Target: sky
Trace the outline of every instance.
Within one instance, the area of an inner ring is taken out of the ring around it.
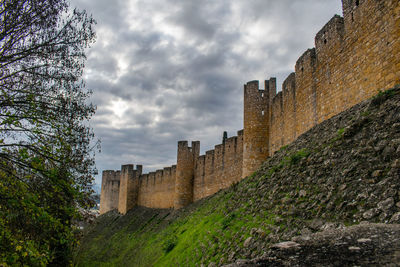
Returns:
[[[276,76],[279,89],[284,80],[294,69],[295,62],[306,49],[313,47],[315,34],[336,14],[342,15],[340,0],[146,0],[71,0],[71,6],[86,10],[96,21],[97,41],[87,51],[87,59],[84,77],[87,88],[94,90],[90,101],[97,106],[97,111],[90,124],[101,143],[101,153],[96,153],[96,163],[99,174],[96,178],[96,184],[101,184],[101,171],[106,170],[118,170],[122,164],[142,164],[145,173],[176,164],[177,142],[181,140],[201,141],[201,155],[222,141],[223,131],[227,131],[230,138],[243,128],[243,85],[249,81],[260,80],[260,88],[264,80]]]

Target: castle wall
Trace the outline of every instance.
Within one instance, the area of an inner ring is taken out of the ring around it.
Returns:
[[[181,208],[193,202],[193,186],[194,172],[195,164],[199,155],[200,147],[200,141],[192,142],[192,147],[188,147],[187,141],[178,141],[177,163],[175,185],[174,208]]]
[[[102,214],[114,209],[118,209],[119,196],[120,182],[120,171],[106,170],[102,172],[102,181],[100,201],[100,214]]]
[[[119,197],[118,206],[118,210],[121,214],[125,214],[131,209],[137,205],[138,193],[138,188],[139,184],[138,177],[138,171],[133,169],[134,165],[133,164],[121,165],[120,184]]]
[[[349,105],[353,105],[361,101],[374,95],[380,89],[387,89],[392,87],[400,82],[400,4],[398,0],[391,0],[379,1],[365,0],[355,1],[343,0],[343,4],[345,39],[345,49],[347,56],[347,63],[344,67],[343,71],[343,85],[350,89],[351,93],[347,98]]]
[[[215,146],[214,150],[207,151],[206,154],[198,157],[194,173],[193,188],[193,202],[213,194],[220,190],[228,187],[233,183],[241,180],[242,174],[243,137],[243,131],[239,131],[237,136],[232,137],[225,139],[223,143]]]
[[[207,196],[206,184],[205,179],[206,178],[205,171],[205,164],[206,156],[202,155],[198,157],[197,164],[195,170],[194,176],[195,178],[193,182],[193,201],[195,201]]]
[[[315,49],[308,49],[297,61],[295,67],[296,101],[296,132],[297,136],[302,133],[306,131],[316,124],[317,117],[316,110],[316,88],[314,83],[315,79],[316,58]]]
[[[210,193],[216,190],[213,187],[213,186],[215,182],[214,159],[215,150],[210,150],[206,151],[205,158],[205,167],[204,188],[204,192],[202,196],[194,198],[199,199],[213,193]],[[196,182],[193,184],[197,184]]]
[[[317,105],[318,123],[323,121],[344,110],[348,107],[350,107],[349,104],[344,96],[347,94],[352,94],[353,90],[349,90],[349,88],[343,88],[343,82],[342,84],[343,74],[342,67],[346,60],[343,56],[347,56],[344,47],[344,19],[336,15],[319,31],[315,38],[316,52],[317,58],[315,74],[316,78],[315,84],[316,88]]]
[[[376,94],[380,90],[389,89],[400,82],[400,2],[396,0],[342,0],[343,10],[343,18],[336,14],[315,36],[315,47],[304,52],[295,65],[295,72],[290,74],[283,83],[281,92],[276,94],[276,78],[271,78],[265,81],[264,89],[260,89],[258,81],[252,81],[244,85],[244,130],[238,132],[238,136],[223,138],[223,142],[199,157],[200,142],[192,142],[192,148],[188,144],[185,140],[178,143],[177,165],[141,175],[141,165],[137,170],[133,170],[133,165],[124,165],[121,171],[103,171],[100,212],[103,213],[116,208],[122,213],[137,205],[155,208],[180,208],[192,202],[213,194],[252,173],[270,156],[282,146],[288,144],[315,125],[331,117]]]
[[[164,168],[163,170],[158,170],[155,172],[151,172],[148,174],[144,174],[139,177],[139,184],[138,205],[153,208],[173,208],[174,206],[175,179],[176,175],[176,165],[172,165],[174,166]]]
[[[270,103],[269,123],[265,121],[263,128],[269,129],[269,157],[283,145],[288,144],[315,125],[335,115],[376,94],[381,90],[387,89],[400,82],[400,6],[399,1],[343,0],[344,18],[336,15],[318,32],[315,38],[315,48],[309,49],[297,60],[295,67],[295,73],[290,74],[283,84],[283,90],[282,95],[270,92]],[[258,133],[259,129],[253,130],[252,126],[245,122],[245,132],[252,136]],[[247,145],[261,149],[263,145],[258,145],[258,141],[254,140]],[[267,104],[262,108],[268,108]]]
[[[270,129],[270,133],[269,137],[270,139],[269,144],[270,142],[270,148],[269,152],[272,153],[276,151],[283,145],[284,140],[283,123],[284,125],[283,110],[283,99],[282,92],[279,92],[273,99],[271,107]]]
[[[240,181],[242,178],[242,172],[243,150],[243,131],[238,131],[236,136],[226,139],[225,146],[225,177],[224,188],[228,187],[233,183]]]
[[[293,142],[296,137],[296,124],[297,126],[296,117],[296,92],[295,77],[295,73],[291,73],[283,83],[282,87],[283,101],[282,99],[283,105],[282,115],[283,125],[283,144],[287,144]]]

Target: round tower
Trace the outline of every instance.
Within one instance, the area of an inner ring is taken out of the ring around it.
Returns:
[[[265,90],[259,90],[259,81],[251,81],[244,85],[244,122],[243,145],[243,162],[242,177],[245,177],[254,172],[269,155],[269,130],[270,98],[271,100],[275,91],[276,94],[276,80],[273,77],[269,80],[265,81]]]

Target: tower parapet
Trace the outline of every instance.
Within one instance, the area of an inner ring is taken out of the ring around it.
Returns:
[[[258,168],[267,157],[269,154],[269,118],[271,99],[276,93],[276,78],[272,78],[269,80],[265,81],[265,90],[260,90],[258,81],[252,81],[244,85],[244,124],[243,147],[243,166],[242,177],[246,177]]]
[[[174,208],[178,209],[183,207],[193,202],[193,183],[195,164],[199,156],[200,148],[200,142],[196,141],[192,142],[192,147],[188,147],[188,141],[179,141],[178,144],[177,161],[176,172],[175,189],[174,204]]]
[[[125,214],[131,209],[136,206],[138,202],[139,182],[139,176],[141,175],[142,167],[141,165],[138,165],[136,170],[134,170],[134,164],[121,165],[121,171],[120,186],[119,197],[118,210],[121,214]]]

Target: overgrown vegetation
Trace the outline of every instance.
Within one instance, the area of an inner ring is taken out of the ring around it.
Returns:
[[[81,79],[85,58],[84,49],[94,41],[93,20],[84,11],[70,10],[65,0],[2,0],[0,4],[0,266],[43,266],[47,265],[64,266],[70,264],[72,247],[77,243],[72,224],[80,215],[77,208],[85,208],[91,205],[91,184],[94,171],[93,149],[90,143],[93,138],[93,134],[86,121],[94,114],[95,107],[87,103],[90,92],[86,90]]]
[[[169,223],[163,220],[160,225],[156,223],[163,215],[163,211],[154,211],[158,218],[149,223],[151,217],[149,215],[145,220],[133,222],[147,225],[143,230],[139,224],[134,231],[125,225],[117,234],[111,234],[110,229],[104,228],[89,247],[84,246],[80,248],[77,266],[127,266],[176,266],[180,265],[189,266],[197,266],[201,263],[207,264],[211,262],[228,262],[231,254],[235,252],[231,250],[232,246],[243,247],[244,240],[250,236],[252,229],[256,227],[262,236],[270,232],[269,225],[274,225],[274,215],[266,211],[255,217],[251,215],[247,203],[236,210],[230,205],[238,202],[228,191],[196,204],[198,208],[185,211],[179,214],[172,213],[168,216],[175,218]],[[140,216],[140,209],[126,215],[130,218]],[[209,254],[209,259],[203,256]],[[136,216],[132,214],[136,211]],[[110,213],[110,217],[115,216]]]

